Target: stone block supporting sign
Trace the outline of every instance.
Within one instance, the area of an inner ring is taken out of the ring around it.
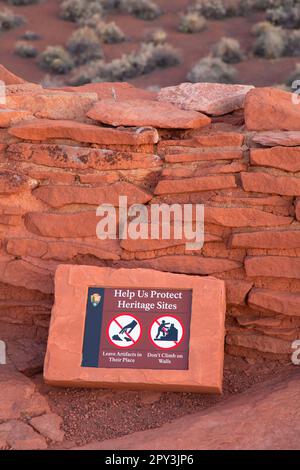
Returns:
[[[53,308],[44,371],[46,383],[61,386],[115,387],[133,389],[154,389],[180,391],[221,392],[222,386],[224,347],[224,324],[226,307],[224,282],[213,278],[173,274],[145,269],[117,269],[82,266],[60,265],[57,270],[55,280],[55,304]]]

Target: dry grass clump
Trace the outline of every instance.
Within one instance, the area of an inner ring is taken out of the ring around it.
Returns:
[[[235,68],[229,65],[224,62],[219,58],[211,57],[205,57],[198,62],[192,69],[189,73],[187,77],[188,80],[194,83],[200,82],[221,83],[231,83],[235,82],[237,72]]]
[[[238,63],[242,61],[244,57],[239,41],[233,38],[227,37],[222,37],[220,41],[215,44],[212,50],[213,56],[219,58],[224,62],[229,64]]]
[[[192,12],[188,12],[185,14],[181,15],[180,20],[178,27],[179,31],[183,32],[184,33],[195,33],[203,31],[207,27],[207,23],[206,19],[202,15],[195,11],[194,12],[190,11]]]
[[[21,16],[17,15],[11,10],[7,8],[2,8],[0,11],[0,32],[5,31],[12,29],[21,25],[25,22],[25,19]]]
[[[33,58],[37,56],[38,55],[38,51],[36,47],[34,45],[27,41],[17,41],[15,45],[15,53],[19,56],[25,58]]]
[[[103,56],[101,45],[98,37],[95,31],[91,28],[85,26],[74,31],[69,39],[67,43],[67,49],[74,59],[75,65],[81,65],[93,60],[97,59],[101,59]]]
[[[38,57],[38,65],[44,70],[51,73],[58,74],[64,74],[70,72],[74,66],[74,61],[70,53],[66,49],[61,46],[48,46]]]

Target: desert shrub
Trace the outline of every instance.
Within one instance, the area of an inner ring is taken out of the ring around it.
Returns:
[[[225,6],[222,0],[197,0],[196,2],[191,8],[192,11],[195,11],[204,16],[205,18],[219,20],[225,18],[227,15],[227,11]]]
[[[181,15],[180,20],[178,27],[179,31],[183,32],[184,33],[194,33],[203,31],[207,26],[207,23],[205,18],[197,12],[188,12],[188,13]]]
[[[147,35],[146,40],[147,43],[153,43],[154,45],[165,44],[167,40],[167,32],[164,30],[160,28],[159,28],[152,31]]]
[[[75,85],[79,85],[90,82],[109,81],[124,81],[150,72],[158,68],[162,68],[172,66],[178,64],[180,59],[177,51],[171,46],[167,44],[156,45],[149,43],[143,43],[139,50],[123,55],[119,58],[115,59],[106,64],[103,60],[94,61],[77,68],[74,71],[70,80],[70,84]]]
[[[255,41],[253,49],[255,54],[259,56],[263,57],[267,59],[275,59],[281,57],[285,54],[286,46],[286,36],[283,30],[279,27],[274,27],[266,27],[257,37]]]
[[[227,64],[220,59],[219,58],[205,57],[198,62],[192,69],[189,73],[187,77],[188,80],[194,83],[201,82],[208,82],[212,83],[216,82],[223,83],[231,83],[235,81],[236,73],[237,73],[235,68]]]
[[[102,15],[103,11],[102,5],[96,0],[63,0],[60,6],[60,14],[61,18],[67,21],[76,22],[85,18],[89,18],[95,14]]]
[[[22,39],[26,41],[33,41],[41,39],[40,35],[37,33],[33,31],[27,30],[21,37]]]
[[[74,31],[69,39],[67,43],[67,49],[74,58],[75,65],[80,65],[93,60],[102,58],[102,50],[100,42],[98,37],[96,33],[92,28],[87,27],[83,27]]]
[[[219,42],[215,44],[212,50],[213,56],[222,59],[226,63],[237,63],[243,60],[244,57],[239,41],[233,38],[227,37],[223,37]]]
[[[140,19],[147,20],[153,20],[159,17],[162,13],[161,9],[156,3],[151,0],[120,0],[120,8],[124,11],[135,16]]]
[[[40,3],[41,0],[8,0],[8,3],[15,6],[22,6],[34,4]]]
[[[96,27],[95,29],[98,35],[104,43],[112,44],[116,43],[120,43],[124,41],[125,40],[125,36],[122,30],[119,28],[115,22],[106,23],[102,22],[99,22]]]
[[[20,56],[24,58],[33,58],[37,56],[38,55],[38,51],[36,47],[32,44],[26,41],[18,41],[15,45],[15,53],[19,56]]]
[[[38,64],[42,69],[52,73],[63,74],[68,73],[74,66],[74,62],[72,57],[66,49],[61,46],[48,46],[38,57]]]
[[[288,0],[284,5],[277,8],[267,10],[267,18],[272,24],[282,26],[286,28],[300,28],[300,5],[293,5],[293,1],[290,4]]]
[[[12,29],[19,26],[24,23],[25,19],[21,16],[17,15],[11,10],[7,8],[4,8],[0,10],[0,32],[3,31]]]
[[[253,26],[251,31],[252,35],[257,36],[262,35],[260,34],[265,34],[265,32],[271,29],[273,29],[273,25],[270,22],[266,21],[260,21],[262,22],[255,23]]]
[[[285,55],[290,56],[299,56],[300,54],[300,31],[298,30],[291,30],[287,36],[286,42]]]

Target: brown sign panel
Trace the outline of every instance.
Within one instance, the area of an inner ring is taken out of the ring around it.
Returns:
[[[180,391],[209,392],[217,393],[222,390],[224,348],[225,292],[225,282],[214,278],[174,274],[147,269],[117,269],[86,266],[60,265],[55,274],[55,303],[53,308],[44,368],[44,377],[47,383],[59,386],[83,386],[105,388],[150,389]]]
[[[83,354],[82,367],[116,368],[155,369],[165,369],[183,370],[188,369],[189,343],[192,297],[192,289],[125,288],[119,287],[109,288],[89,287],[87,296],[86,319],[83,347]],[[96,330],[99,335],[94,335]]]

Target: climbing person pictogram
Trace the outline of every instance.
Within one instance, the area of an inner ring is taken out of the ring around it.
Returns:
[[[137,343],[140,338],[141,334],[141,326],[139,322],[133,315],[129,314],[123,314],[113,318],[110,323],[107,330],[108,337],[110,341],[114,346],[122,348],[126,348],[131,347]]]
[[[168,315],[170,316],[163,316],[155,319],[150,328],[150,333],[149,331],[151,341],[158,347],[162,349],[172,349],[177,347],[181,342],[183,338],[184,332],[183,326],[181,322],[178,318]]]

